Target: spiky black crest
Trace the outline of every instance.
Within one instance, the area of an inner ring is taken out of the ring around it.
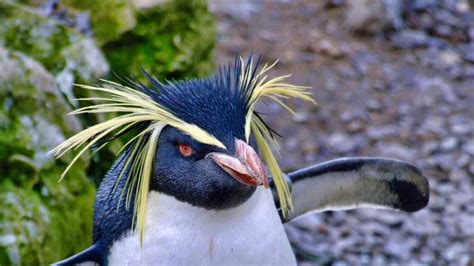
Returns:
[[[243,80],[247,80],[251,81],[255,79],[258,72],[261,68],[261,58],[259,57],[255,61],[250,56],[244,65],[238,56],[233,63],[220,67],[218,72],[214,75],[203,79],[198,79],[183,81],[170,81],[163,83],[150,75],[146,71],[142,70],[151,85],[147,86],[141,83],[135,83],[135,87],[151,97],[156,102],[166,108],[172,113],[184,121],[198,126],[213,135],[224,143],[236,137],[241,139],[245,139],[245,126],[247,115],[252,105],[251,99],[256,83],[254,82],[240,82]],[[233,132],[233,136],[228,134]]]

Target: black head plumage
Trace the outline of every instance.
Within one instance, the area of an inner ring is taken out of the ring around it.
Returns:
[[[216,74],[203,79],[197,79],[181,81],[168,81],[163,83],[154,78],[144,70],[142,70],[150,85],[147,86],[139,82],[133,82],[133,86],[148,95],[156,102],[187,123],[194,124],[210,133],[223,142],[229,142],[232,137],[241,139],[245,139],[245,126],[248,113],[252,107],[253,103],[251,97],[257,84],[248,82],[243,84],[240,80],[254,80],[262,66],[262,61],[260,56],[254,61],[250,56],[245,64],[238,56],[233,62],[225,66],[221,66]]]

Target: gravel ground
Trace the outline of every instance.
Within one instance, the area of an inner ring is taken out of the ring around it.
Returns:
[[[465,1],[408,1],[386,0],[370,4],[365,0],[288,1],[284,0],[256,2],[248,0],[239,2],[238,6],[227,0],[213,0],[210,5],[218,20],[217,62],[227,62],[237,51],[244,55],[252,51],[263,55],[266,61],[281,59],[273,74],[292,73],[291,82],[312,87],[319,106],[312,106],[298,102],[291,103],[299,112],[293,118],[274,104],[263,105],[260,111],[270,114],[265,118],[282,136],[282,165],[287,171],[314,163],[345,156],[381,156],[401,159],[413,163],[422,169],[431,186],[431,198],[428,208],[413,214],[407,214],[384,210],[364,209],[308,215],[287,225],[286,229],[301,264],[370,265],[398,264],[461,265],[474,265],[474,3]]]

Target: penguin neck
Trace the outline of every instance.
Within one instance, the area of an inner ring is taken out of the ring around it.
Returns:
[[[252,197],[242,204],[234,208],[223,210],[209,210],[199,207],[193,206],[188,203],[179,201],[171,196],[152,191],[149,196],[143,245],[140,249],[137,235],[131,232],[112,246],[109,260],[112,265],[114,261],[127,264],[140,263],[145,264],[159,262],[177,264],[226,264],[233,263],[244,264],[253,263],[262,264],[275,263],[288,265],[295,264],[295,259],[273,201],[271,192],[262,188],[258,188]]]
[[[202,224],[206,223],[209,227],[219,228],[220,227],[227,227],[231,224],[247,223],[248,220],[260,220],[262,208],[269,212],[272,207],[270,204],[274,204],[272,199],[267,199],[269,194],[263,189],[257,189],[255,193],[247,201],[236,207],[222,210],[207,209],[189,204],[189,203],[180,201],[173,197],[162,193],[151,191],[149,194],[149,199],[147,209],[147,216],[146,227],[150,229],[160,225],[165,221],[173,221],[180,226],[190,226],[194,228],[198,224]]]

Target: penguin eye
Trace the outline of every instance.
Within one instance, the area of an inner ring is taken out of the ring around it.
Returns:
[[[184,156],[187,157],[191,156],[193,153],[194,152],[190,145],[184,144],[179,144],[178,147],[179,152]]]

